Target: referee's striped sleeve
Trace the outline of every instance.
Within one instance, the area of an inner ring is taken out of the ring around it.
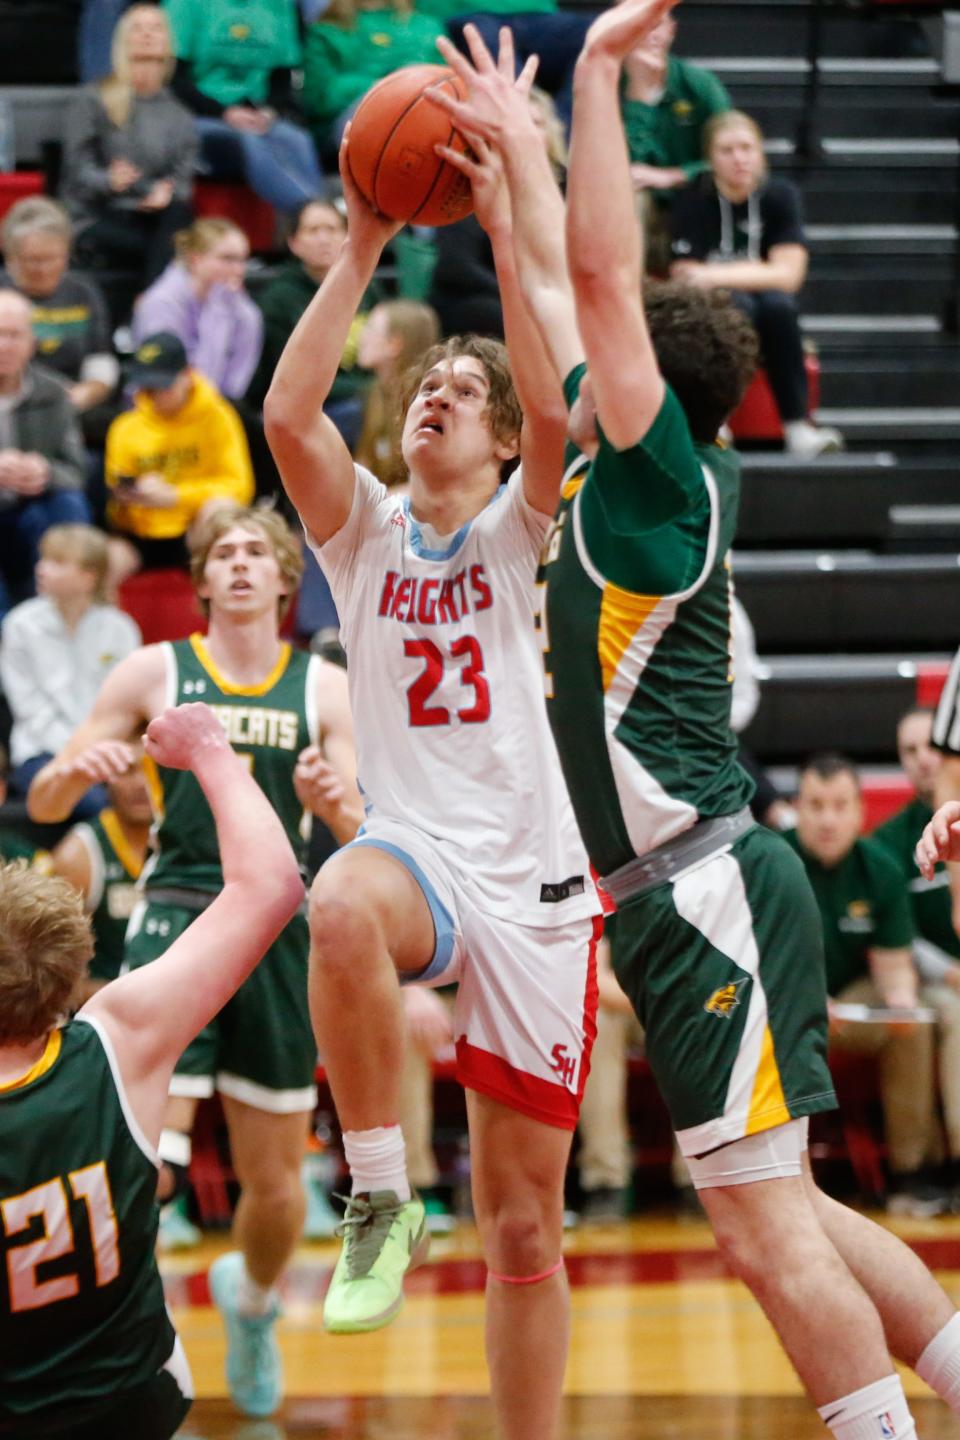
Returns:
[[[960,650],[958,650],[951,665],[937,709],[932,730],[932,742],[935,747],[947,753],[960,756]]]

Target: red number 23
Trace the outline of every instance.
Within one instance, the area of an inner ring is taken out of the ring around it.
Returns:
[[[427,703],[442,682],[447,661],[442,650],[429,639],[404,641],[405,655],[423,660],[424,668],[408,689],[409,723],[415,727],[446,725],[451,723],[450,711],[444,706]],[[462,636],[451,645],[449,655],[451,662],[466,661],[460,669],[460,685],[472,688],[474,695],[473,704],[455,712],[460,723],[482,723],[490,718],[491,708],[489,685],[483,670],[483,654],[478,642],[473,636]]]

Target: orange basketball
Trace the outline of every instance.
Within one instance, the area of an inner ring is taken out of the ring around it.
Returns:
[[[364,196],[383,216],[430,226],[448,225],[465,217],[473,209],[470,183],[466,176],[435,154],[434,145],[439,143],[461,152],[468,150],[467,142],[453,125],[448,115],[429,98],[440,88],[456,99],[465,98],[465,86],[449,68],[440,65],[420,64],[402,68],[377,83],[362,100],[351,122],[348,152],[351,175]]]

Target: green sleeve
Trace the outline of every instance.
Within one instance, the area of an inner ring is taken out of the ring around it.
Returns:
[[[871,878],[876,904],[876,924],[872,944],[881,949],[896,949],[911,946],[915,933],[908,890],[900,869],[884,847],[864,842],[869,848],[871,863]]]
[[[172,33],[174,52],[179,59],[191,61],[195,58],[195,20],[198,9],[193,0],[164,0],[163,8],[166,10]]]

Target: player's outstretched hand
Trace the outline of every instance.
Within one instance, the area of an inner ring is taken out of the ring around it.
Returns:
[[[470,182],[475,214],[482,228],[489,234],[498,226],[509,227],[511,218],[510,197],[502,162],[499,153],[479,135],[471,135],[470,140],[473,153],[462,153],[444,145],[434,145],[435,153],[466,175]]]
[[[318,746],[312,744],[299,753],[294,773],[294,788],[299,801],[307,810],[325,820],[336,812],[345,797],[345,787],[339,774],[324,757]]]
[[[472,64],[446,39],[441,37],[436,43],[446,62],[467,87],[467,100],[459,101],[440,90],[431,93],[431,100],[449,114],[459,129],[471,139],[478,136],[492,146],[501,146],[507,137],[516,137],[525,132],[536,133],[528,97],[537,71],[538,58],[531,55],[517,76],[513,36],[508,27],[501,28],[498,58],[495,63],[477,28],[468,23],[463,30],[470,52]]]
[[[679,0],[621,0],[601,13],[588,30],[582,54],[584,58],[603,56],[622,62],[633,49],[644,41],[647,36],[676,5]]]
[[[204,703],[194,702],[168,709],[150,722],[144,737],[144,750],[157,764],[166,768],[183,770],[196,769],[206,756],[216,751],[229,751],[229,746],[224,730],[212,710]]]
[[[403,987],[402,996],[410,1041],[427,1055],[436,1056],[453,1043],[453,1028],[450,1013],[438,996],[431,989],[418,985],[410,985]]]
[[[347,231],[350,244],[362,249],[368,248],[375,249],[378,254],[403,227],[404,222],[392,220],[376,211],[357,186],[350,168],[349,159],[350,126],[349,122],[345,129],[339,152],[339,167],[347,213]]]
[[[932,880],[936,863],[940,861],[951,862],[960,862],[960,801],[950,801],[940,806],[924,829],[915,850],[916,863],[925,879]]]
[[[111,783],[127,773],[134,762],[134,751],[131,745],[124,741],[110,739],[97,742],[78,753],[65,767],[71,776],[84,779],[90,785]]]

